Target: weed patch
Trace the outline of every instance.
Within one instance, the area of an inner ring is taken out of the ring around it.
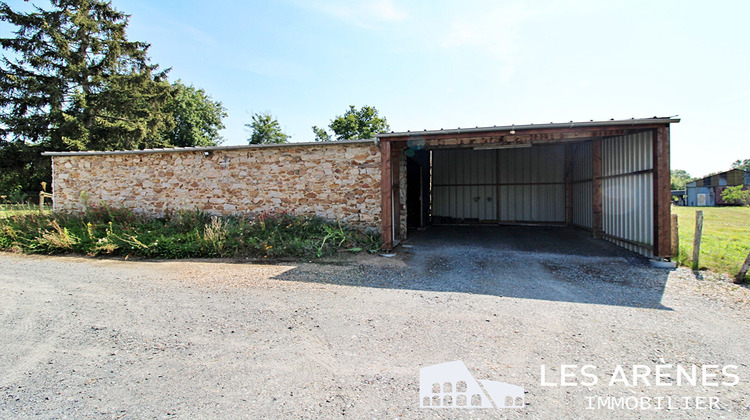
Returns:
[[[199,211],[182,211],[160,218],[151,218],[136,214],[128,210],[100,207],[89,209],[85,214],[77,215],[17,211],[6,213],[0,220],[0,250],[43,254],[76,253],[93,256],[106,255],[134,256],[158,259],[229,257],[278,258],[287,257],[313,259],[331,255],[339,251],[359,252],[363,251],[376,252],[381,246],[380,235],[366,232],[316,217],[300,216],[287,212],[264,213],[254,218],[234,216],[218,217]]]

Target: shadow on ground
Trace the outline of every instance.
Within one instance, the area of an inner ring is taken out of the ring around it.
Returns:
[[[417,232],[410,232],[409,239],[396,249],[398,256],[392,258],[374,257],[356,259],[329,274],[323,275],[310,266],[300,266],[273,278],[281,280],[335,284],[368,287],[479,294],[527,299],[536,299],[565,302],[666,309],[661,303],[669,271],[650,267],[646,258],[605,241],[592,238],[590,233],[578,229],[562,227],[521,227],[515,226],[455,227],[433,227]]]

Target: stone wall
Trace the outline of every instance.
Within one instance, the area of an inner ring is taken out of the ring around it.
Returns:
[[[236,149],[215,149],[207,152],[194,150],[151,153],[62,155],[53,156],[53,189],[55,210],[73,212],[102,203],[115,207],[124,207],[140,213],[158,216],[170,211],[199,209],[215,214],[254,214],[278,210],[289,210],[298,214],[315,215],[361,227],[380,229],[380,150],[370,142],[341,144],[291,145],[272,147],[244,147]]]

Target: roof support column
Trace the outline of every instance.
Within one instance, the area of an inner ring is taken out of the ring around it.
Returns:
[[[593,194],[593,235],[596,239],[602,237],[603,231],[603,212],[602,165],[602,146],[601,139],[593,139],[592,144]]]
[[[401,203],[401,153],[403,145],[399,143],[394,143],[391,148],[392,186],[392,193],[393,213],[392,217],[393,221],[393,243],[396,244],[403,239],[404,234],[401,230],[401,207],[403,203]]]
[[[654,130],[653,135],[653,192],[654,196],[653,200],[654,208],[654,256],[666,258],[671,256],[671,201],[670,166],[670,139],[669,126],[666,125]]]
[[[381,147],[381,221],[383,245],[383,249],[388,250],[393,249],[393,206],[392,173],[392,162],[391,143],[388,141],[381,141],[380,145]]]

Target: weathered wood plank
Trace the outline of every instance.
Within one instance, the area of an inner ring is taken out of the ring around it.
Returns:
[[[401,202],[400,169],[401,164],[400,160],[403,148],[401,145],[394,145],[392,151],[391,164],[392,168],[393,214],[393,240],[398,241],[402,239],[401,224],[400,216],[402,203]]]
[[[671,255],[673,260],[679,257],[679,234],[678,215],[672,213],[671,218]]]
[[[392,211],[393,207],[392,199],[393,195],[392,188],[392,174],[391,143],[388,141],[383,141],[380,143],[381,149],[381,220],[383,244],[383,249],[388,250],[393,249],[393,224]]]
[[[670,150],[669,127],[665,126],[654,130],[653,149],[654,147],[653,160],[653,184],[654,206],[654,254],[658,257],[667,257],[671,256],[671,184],[670,169]]]
[[[700,209],[696,213],[696,221],[694,238],[693,247],[692,262],[692,266],[693,270],[698,270],[700,265],[699,263],[700,257],[700,250],[702,234],[703,220],[703,213]]]

